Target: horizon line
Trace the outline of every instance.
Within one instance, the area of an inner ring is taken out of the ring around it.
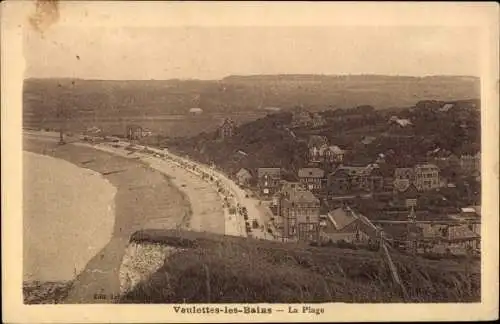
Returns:
[[[469,78],[480,79],[480,76],[459,74],[438,74],[416,75],[392,74],[359,73],[355,74],[325,74],[303,73],[277,73],[275,74],[232,74],[224,76],[225,77],[215,79],[211,78],[175,78],[161,79],[157,78],[141,79],[115,79],[109,78],[105,79],[99,78],[65,77],[61,76],[51,77],[40,77],[36,76],[26,77],[22,80],[31,80],[35,79],[42,80],[73,80],[96,81],[214,81],[222,81],[225,79],[239,77],[245,78],[258,77],[284,77],[297,76],[330,77],[378,77],[421,78],[444,77]]]

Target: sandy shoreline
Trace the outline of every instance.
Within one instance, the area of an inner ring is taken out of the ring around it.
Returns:
[[[116,188],[115,203],[115,220],[111,238],[107,244],[88,262],[84,270],[78,275],[73,288],[70,292],[66,302],[70,303],[83,302],[88,302],[102,303],[102,300],[93,300],[96,292],[103,292],[107,294],[115,294],[120,292],[120,285],[118,274],[127,245],[131,234],[140,229],[149,228],[177,228],[187,221],[191,212],[189,202],[183,193],[173,186],[165,175],[149,167],[137,160],[128,159],[90,148],[80,147],[69,145],[59,146],[53,142],[31,139],[25,139],[23,148],[25,151],[52,156],[92,170],[101,173]]]

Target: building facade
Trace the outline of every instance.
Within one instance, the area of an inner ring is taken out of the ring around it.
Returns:
[[[424,191],[436,189],[440,187],[439,174],[439,169],[436,165],[432,164],[420,164],[415,166],[414,171],[415,169],[415,178],[414,183],[416,187],[419,191]]]
[[[325,180],[325,173],[323,169],[317,168],[301,168],[298,172],[298,176],[300,181],[308,190],[315,191],[320,191],[323,189]]]
[[[308,111],[303,109],[299,107],[298,107],[292,110],[292,122],[291,126],[293,127],[297,127],[306,126],[312,125],[313,119]]]
[[[321,152],[323,156],[325,162],[332,163],[342,163],[344,159],[345,152],[346,151],[335,145],[332,145],[325,148],[323,152]]]
[[[281,168],[259,168],[257,172],[258,182],[259,189],[261,193],[267,196],[271,196],[279,190],[281,183]]]
[[[143,129],[141,126],[137,125],[128,125],[126,129],[126,138],[129,140],[137,140],[143,137]]]
[[[309,162],[321,162],[321,157],[320,150],[324,149],[329,146],[328,145],[328,139],[324,136],[312,135],[309,137],[308,144],[308,158]]]
[[[320,206],[320,201],[311,191],[302,189],[304,187],[296,187],[282,190],[280,202],[280,213],[283,220],[282,233],[282,237],[289,240],[311,241],[315,241],[319,240]]]
[[[235,124],[230,118],[226,118],[222,124],[219,128],[219,137],[220,139],[224,139],[229,138],[233,136],[235,132]]]
[[[309,148],[309,162],[326,163],[340,163],[344,160],[345,151],[338,147],[334,145],[330,146],[326,144],[319,146],[313,146]]]
[[[325,125],[326,123],[326,121],[323,116],[322,116],[318,113],[313,113],[311,123],[313,127],[320,127]]]
[[[329,195],[340,195],[359,192],[367,192],[382,191],[384,187],[384,178],[378,169],[366,166],[362,167],[352,166],[339,166],[336,170],[329,174],[327,182],[328,190]]]
[[[239,185],[248,185],[250,182],[252,178],[252,176],[250,172],[246,169],[242,168],[235,174],[236,178]]]
[[[435,164],[419,164],[412,168],[396,168],[394,172],[394,190],[398,192],[403,192],[407,190],[411,186],[409,185],[413,185],[420,191],[426,191],[436,189],[440,187],[441,185],[439,177],[439,169]]]
[[[480,152],[479,152],[474,155],[461,155],[460,160],[460,166],[463,171],[467,173],[472,173],[476,171],[480,171],[481,169],[481,159]]]

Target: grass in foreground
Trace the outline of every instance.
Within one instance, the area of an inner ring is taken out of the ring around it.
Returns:
[[[386,265],[378,252],[348,250],[329,247],[314,247],[204,234],[169,231],[143,231],[135,234],[131,239],[139,243],[143,241],[161,243],[182,248],[183,251],[170,256],[162,267],[146,281],[142,282],[121,299],[121,303],[226,303],[230,302],[250,303],[267,302],[271,303],[342,302],[354,303],[405,302],[399,289],[393,283]],[[393,255],[395,262],[409,295],[407,302],[480,302],[480,270],[478,266],[450,260],[436,261],[399,255]]]

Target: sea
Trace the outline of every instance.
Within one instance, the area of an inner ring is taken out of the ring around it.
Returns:
[[[84,269],[88,261],[98,253],[110,240],[114,224],[114,197],[117,189],[100,174],[88,169],[81,168],[64,160],[23,151],[23,281],[62,281],[71,280]]]

